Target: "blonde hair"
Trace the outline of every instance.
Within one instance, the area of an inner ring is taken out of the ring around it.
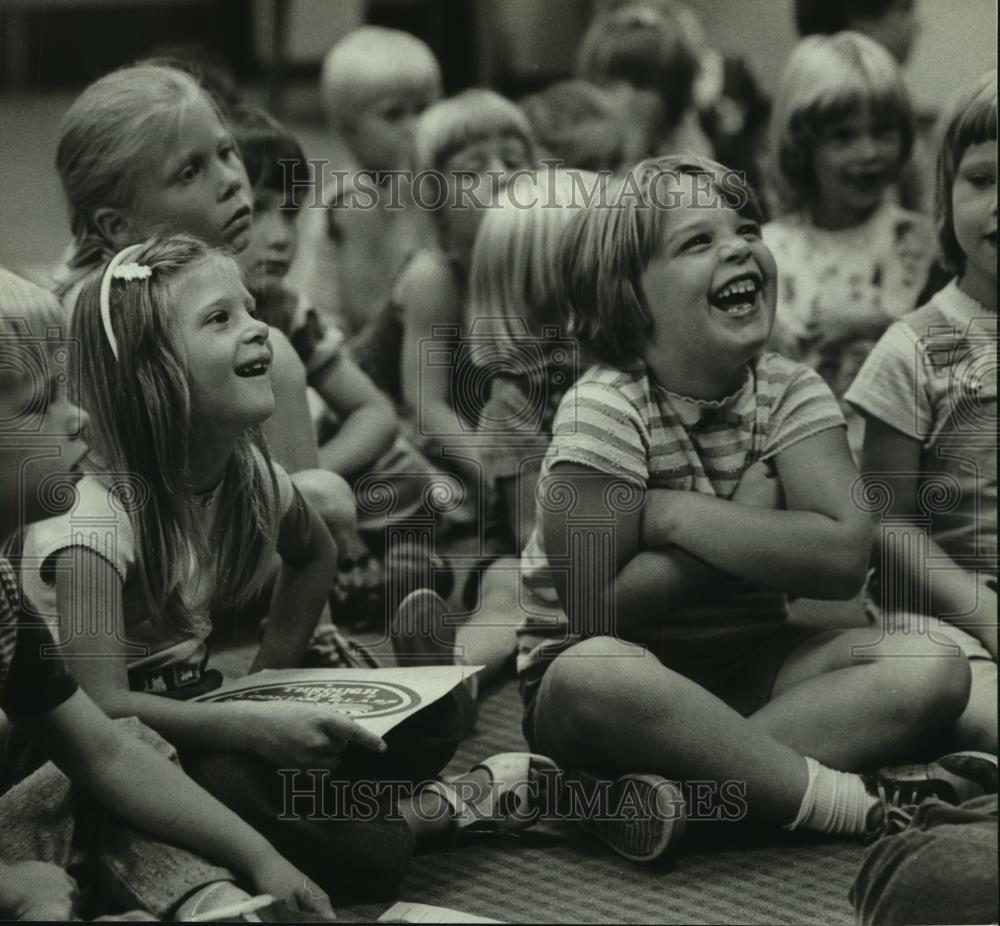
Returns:
[[[842,32],[832,36],[815,35],[803,39],[794,49],[781,76],[774,99],[770,128],[770,172],[784,209],[789,211],[799,208],[816,194],[816,181],[813,164],[815,148],[826,126],[866,106],[895,122],[902,139],[899,168],[908,160],[914,136],[914,119],[912,105],[896,60],[881,44],[860,33]]]
[[[262,438],[256,428],[243,432],[227,464],[212,538],[199,535],[193,516],[194,497],[188,480],[192,425],[188,372],[176,340],[173,288],[186,273],[210,260],[220,262],[222,272],[241,273],[233,258],[190,236],[178,235],[144,243],[131,260],[153,270],[149,280],[113,280],[110,294],[112,328],[120,349],[115,358],[102,325],[100,295],[103,268],[87,280],[76,303],[71,332],[80,345],[79,370],[73,378],[80,388],[79,403],[91,414],[89,441],[102,465],[98,473],[126,506],[135,538],[137,585],[151,615],[162,627],[189,634],[208,629],[185,605],[182,592],[189,577],[191,551],[201,560],[217,550],[217,572],[213,608],[247,603],[262,586],[276,542],[279,519],[277,482]]]
[[[715,206],[729,208],[758,222],[762,217],[757,198],[742,174],[706,158],[693,155],[674,155],[644,160],[611,187],[597,203],[575,214],[560,240],[560,302],[566,309],[570,322],[567,334],[584,346],[593,360],[624,370],[636,366],[653,330],[652,316],[640,281],[663,241],[670,215],[670,197],[663,198],[663,182],[682,174],[700,179]]]
[[[205,91],[191,74],[169,67],[140,63],[112,72],[92,83],[79,95],[62,120],[56,156],[56,166],[70,211],[70,223],[75,245],[69,263],[70,270],[85,271],[111,258],[115,245],[104,237],[93,217],[103,207],[125,208],[132,202],[138,168],[155,158],[189,103],[203,98],[225,124],[225,120],[213,97]],[[64,291],[76,280],[66,280]]]
[[[332,47],[324,59],[320,81],[320,96],[331,127],[338,132],[349,130],[360,111],[391,89],[425,85],[436,99],[442,95],[442,77],[438,61],[427,44],[409,33],[377,26],[364,26],[351,32]]]
[[[942,117],[937,163],[937,177],[935,201],[935,217],[942,260],[946,268],[957,275],[964,274],[966,257],[955,234],[952,201],[952,191],[959,166],[967,148],[974,145],[997,140],[997,70],[993,69],[983,75],[970,86],[963,89]]]
[[[431,106],[421,116],[415,128],[412,165],[415,173],[428,170],[442,170],[446,161],[455,151],[482,139],[497,135],[508,135],[519,138],[525,144],[533,161],[537,157],[532,129],[524,113],[512,102],[492,91],[473,88]]]
[[[576,212],[584,208],[600,178],[588,171],[550,170],[534,174],[517,176],[501,195],[499,206],[488,211],[478,232],[472,255],[467,328],[477,336],[500,344],[526,337],[564,337],[566,320],[558,308],[561,291],[559,258],[561,237]]]

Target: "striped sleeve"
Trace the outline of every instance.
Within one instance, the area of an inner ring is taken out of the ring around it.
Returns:
[[[648,459],[649,431],[639,411],[618,384],[585,378],[567,392],[560,405],[553,424],[553,438],[548,461],[549,468],[561,462],[583,465],[605,473],[631,476],[645,486],[649,477]]]
[[[795,444],[824,430],[846,426],[843,415],[833,394],[821,377],[808,367],[771,354],[771,362],[764,365],[762,374],[766,380],[757,387],[770,397],[771,413],[762,460],[771,459]]]
[[[871,352],[845,395],[845,400],[865,416],[877,419],[915,440],[920,440],[931,431],[933,414],[930,399],[919,384],[918,365],[921,361],[921,347],[916,333],[907,322],[899,321],[890,326]]]

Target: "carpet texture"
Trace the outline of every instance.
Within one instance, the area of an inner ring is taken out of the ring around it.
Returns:
[[[764,835],[723,829],[733,824],[719,824],[691,835],[676,858],[662,865],[646,866],[626,862],[579,829],[567,824],[546,822],[520,836],[470,839],[459,849],[415,857],[400,893],[401,899],[454,908],[466,913],[514,922],[553,923],[642,923],[853,924],[847,896],[863,852],[860,844],[770,832]],[[493,753],[526,748],[520,733],[520,705],[516,683],[510,681],[485,693],[475,734],[463,744],[446,773],[457,773]],[[341,921],[370,920],[388,907],[367,905],[337,910]]]

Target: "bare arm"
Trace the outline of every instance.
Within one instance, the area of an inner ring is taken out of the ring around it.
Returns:
[[[658,544],[675,544],[727,573],[792,594],[815,598],[846,599],[857,593],[863,582],[870,554],[872,528],[869,518],[854,506],[850,490],[857,476],[843,429],[828,429],[801,441],[779,454],[775,461],[788,510],[765,510],[692,492],[665,492],[655,512],[646,512],[652,523],[650,529]]]
[[[389,398],[382,393],[345,350],[322,369],[315,382],[315,388],[340,419],[341,423],[337,433],[319,449],[320,466],[346,477],[354,476],[372,467],[391,447],[399,432],[399,422]]]
[[[275,459],[290,473],[317,467],[318,457],[315,435],[306,395],[306,372],[301,360],[284,334],[276,328],[271,327],[269,337],[273,350],[271,381],[275,399],[275,412],[262,424],[262,430]]]
[[[84,692],[78,690],[67,702],[32,721],[33,730],[49,755],[63,772],[117,818],[156,837],[191,850],[232,870],[257,891],[269,892],[290,903],[330,915],[329,901],[320,889],[276,852],[270,843],[152,747],[113,724]]]
[[[996,589],[989,590],[984,580],[955,564],[950,568],[934,568],[932,582],[924,563],[917,560],[916,551],[922,548],[938,563],[951,561],[947,554],[926,532],[922,526],[914,523],[907,529],[914,535],[910,543],[893,543],[890,550],[883,549],[881,531],[876,531],[875,543],[879,556],[890,555],[903,572],[903,578],[911,587],[929,595],[932,614],[949,620],[979,639],[995,659],[997,654]],[[866,477],[890,475],[891,489],[888,515],[904,520],[916,517],[919,509],[917,500],[918,480],[914,475],[921,470],[921,447],[919,442],[877,419],[866,416],[865,438],[862,456],[862,466]],[[883,590],[887,597],[882,606],[891,611],[895,607],[891,597],[893,589],[884,583]],[[903,529],[897,520],[892,531],[898,536]]]
[[[299,664],[330,594],[336,573],[337,551],[333,541],[317,511],[297,492],[293,503],[283,519],[279,530],[278,549],[282,564],[269,609],[267,628],[251,670],[291,668]]]
[[[122,605],[122,582],[113,566],[92,550],[75,546],[59,553],[56,574],[57,608],[62,626],[63,654],[77,682],[106,714],[113,718],[135,716],[180,749],[201,752],[235,751],[252,753],[277,763],[288,762],[303,768],[314,762],[328,766],[336,765],[348,741],[359,742],[367,748],[382,749],[381,741],[341,714],[328,710],[302,710],[305,705],[261,704],[251,702],[205,703],[168,699],[152,694],[130,691],[127,670],[128,654]]]
[[[631,630],[669,622],[670,609],[684,602],[706,574],[705,565],[679,549],[640,550],[641,505],[608,503],[618,493],[623,501],[639,491],[631,482],[586,467],[560,463],[553,468],[546,480],[564,481],[578,497],[571,511],[562,510],[562,506],[542,506],[542,527],[550,565],[564,567],[565,580],[557,587],[573,633],[628,636]],[[550,498],[556,483],[548,481],[542,490]]]

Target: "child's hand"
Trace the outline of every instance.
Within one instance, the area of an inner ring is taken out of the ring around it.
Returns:
[[[47,921],[67,921],[72,919],[79,890],[74,879],[61,868],[53,864],[40,861],[24,861],[3,866],[0,887],[0,909],[6,917],[16,920]]]
[[[336,919],[329,897],[318,885],[276,852],[270,852],[250,874],[256,891],[273,895],[278,900],[297,909],[324,917],[331,920]]]
[[[383,752],[387,748],[383,740],[347,716],[326,705],[319,705],[270,702],[251,705],[246,721],[250,726],[248,731],[252,751],[266,760],[280,766],[336,768],[341,762],[340,756],[352,742],[372,751]]]
[[[767,461],[757,461],[744,472],[731,500],[747,507],[772,510],[784,508],[784,498],[780,481],[772,463]]]

